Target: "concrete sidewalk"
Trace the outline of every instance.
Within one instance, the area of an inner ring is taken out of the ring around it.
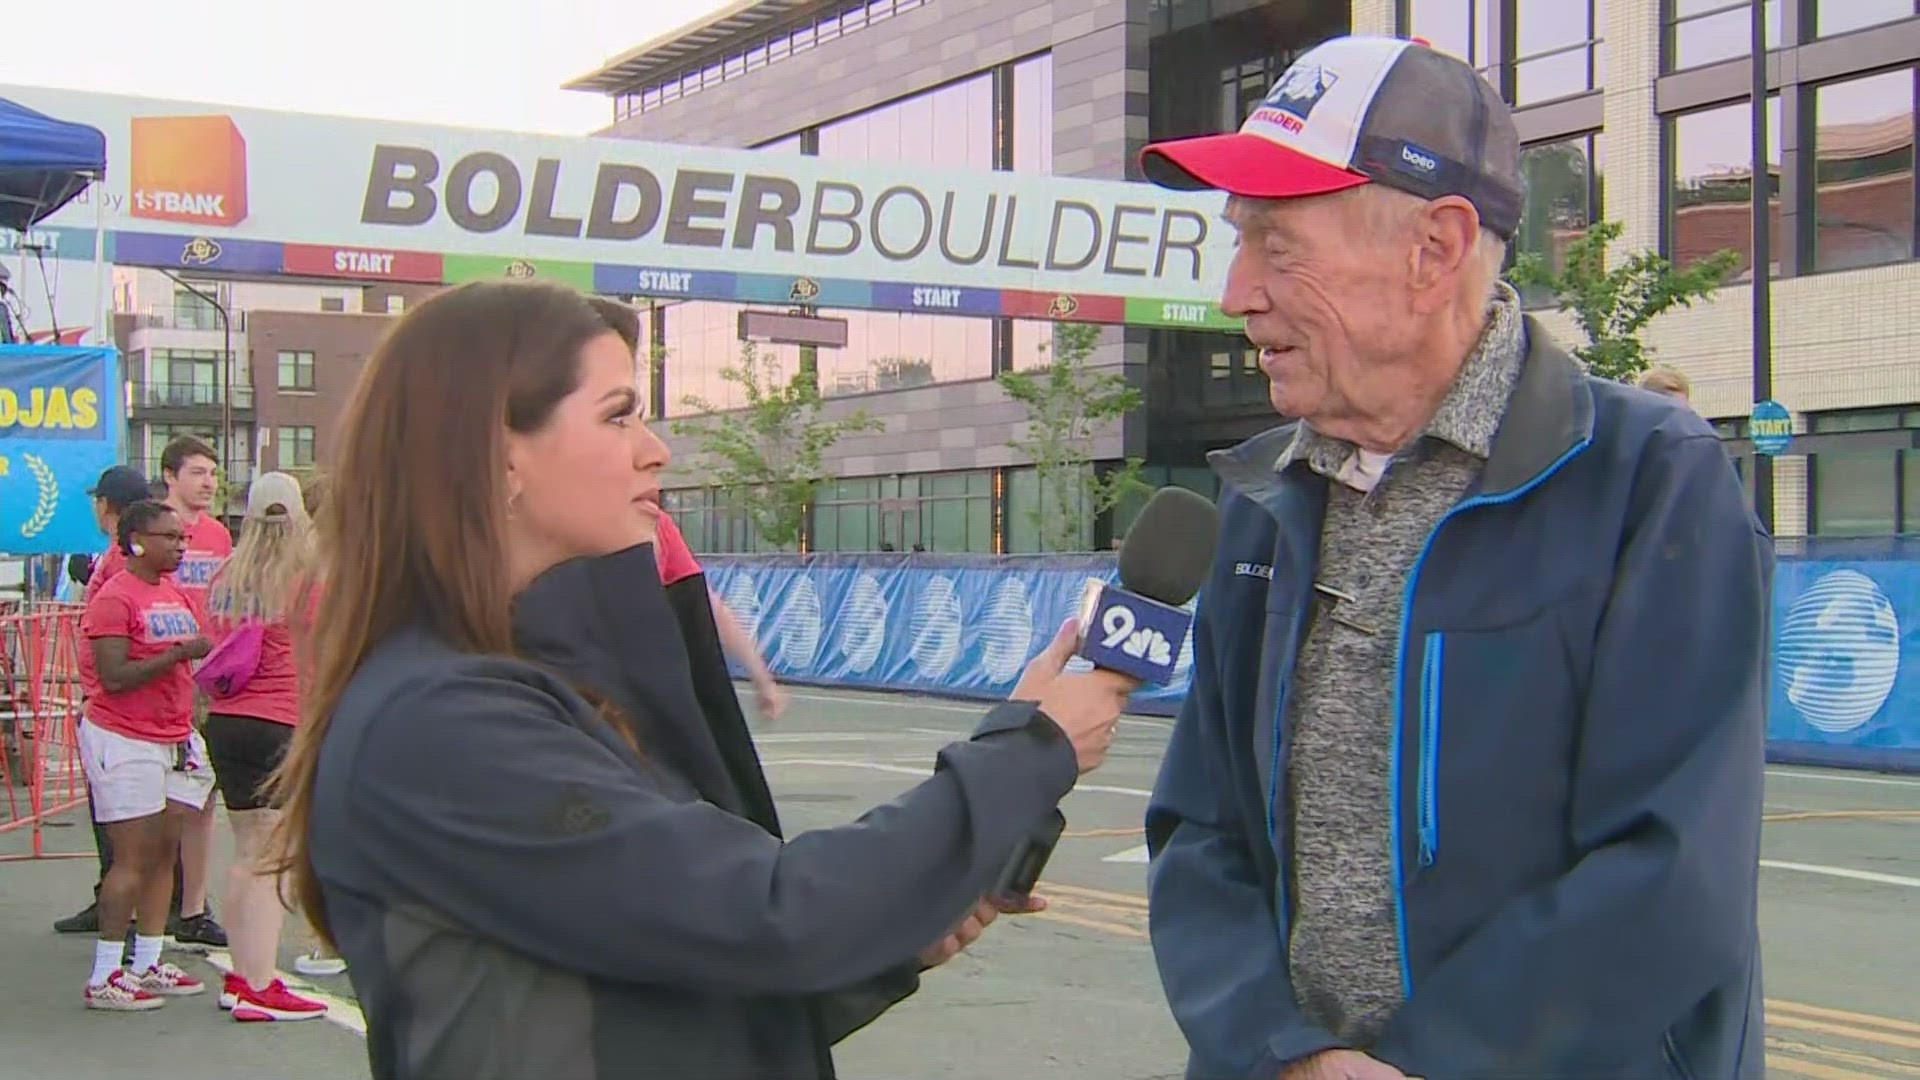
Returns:
[[[165,1080],[260,1080],[264,1078],[365,1078],[368,1074],[364,1040],[346,1026],[325,1021],[239,1024],[216,1008],[220,972],[201,956],[172,950],[165,957],[210,985],[207,994],[169,1002],[165,1009],[133,1015],[86,1010],[82,995],[92,955],[92,935],[55,935],[51,924],[87,902],[97,869],[85,809],[62,817],[43,834],[48,852],[83,852],[89,857],[0,864],[0,950],[6,978],[0,980],[0,1080],[122,1080],[133,1075]],[[308,944],[302,929],[290,918],[281,960],[284,971]],[[0,854],[25,853],[28,840],[23,830],[0,835]],[[218,846],[223,859],[232,842],[223,822]]]

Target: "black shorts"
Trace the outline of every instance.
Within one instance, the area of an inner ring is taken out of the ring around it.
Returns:
[[[294,729],[288,725],[257,718],[212,712],[208,718],[203,735],[228,811],[256,810],[269,806],[262,790],[268,777],[278,766],[292,739]]]

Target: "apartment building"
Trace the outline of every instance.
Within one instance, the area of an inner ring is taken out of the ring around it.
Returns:
[[[1472,62],[1512,102],[1527,151],[1528,204],[1516,248],[1554,258],[1595,220],[1621,220],[1624,249],[1656,249],[1682,263],[1730,247],[1743,262],[1710,302],[1666,316],[1648,334],[1660,361],[1679,367],[1750,476],[1746,418],[1754,403],[1751,320],[1750,4],[1739,0],[746,0],[628,51],[568,85],[607,93],[614,109],[607,135],[752,148],[843,159],[1132,180],[1145,141],[1233,128],[1304,48],[1345,31],[1417,35]],[[1771,396],[1791,409],[1799,436],[1775,465],[1773,525],[1778,535],[1881,536],[1920,530],[1920,328],[1908,314],[1920,298],[1913,140],[1920,24],[1913,0],[1771,0],[1766,4],[1773,339]],[[834,448],[835,482],[814,509],[814,549],[1031,550],[1021,507],[1038,496],[1031,469],[1005,443],[1025,415],[992,378],[1040,358],[1050,327],[1015,319],[836,311],[851,322],[848,347],[811,357],[833,409],[864,408],[887,426]],[[1235,334],[1111,326],[1093,360],[1145,389],[1146,407],[1094,435],[1096,458],[1145,457],[1151,481],[1211,489],[1203,454],[1274,423],[1254,356]],[[736,304],[658,301],[650,324],[664,359],[657,396],[670,420],[698,411],[689,401],[735,406],[718,372],[737,357]],[[673,497],[696,545],[709,550],[750,550],[755,538],[725,496],[682,470]],[[1578,335],[1544,296],[1527,298],[1567,340]],[[1086,538],[1098,547],[1125,524],[1125,510]]]

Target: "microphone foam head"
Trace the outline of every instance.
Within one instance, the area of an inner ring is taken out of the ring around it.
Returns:
[[[1163,487],[1150,498],[1124,539],[1117,559],[1120,584],[1131,591],[1169,605],[1181,605],[1193,598],[1208,574],[1219,534],[1219,514],[1213,503],[1195,492],[1179,487]]]

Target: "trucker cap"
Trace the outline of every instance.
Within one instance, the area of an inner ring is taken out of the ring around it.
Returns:
[[[249,486],[245,517],[254,520],[293,518],[303,518],[307,516],[300,484],[292,475],[278,471],[268,471],[256,476]]]
[[[1282,199],[1326,194],[1368,183],[1380,183],[1428,199],[1457,194],[1474,204],[1484,226],[1509,240],[1518,226],[1522,204],[1518,135],[1507,104],[1470,66],[1419,41],[1359,35],[1335,38],[1311,49],[1290,66],[1237,132],[1150,144],[1142,154],[1142,168],[1148,180],[1166,187],[1191,190],[1217,189],[1245,197]]]
[[[124,465],[116,465],[108,468],[102,472],[94,485],[88,490],[88,494],[101,499],[115,509],[122,509],[133,504],[150,498],[150,488],[147,479],[138,469]]]

